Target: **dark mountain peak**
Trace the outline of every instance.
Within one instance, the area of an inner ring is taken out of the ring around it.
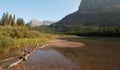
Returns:
[[[81,4],[80,5],[79,10],[73,13],[68,15],[68,16],[65,17],[57,23],[56,22],[56,26],[57,24],[62,25],[75,25],[90,26],[117,26],[119,25],[120,27],[120,0],[81,0]]]
[[[96,10],[107,9],[120,8],[120,0],[81,0],[81,5],[80,3],[79,11],[92,11]]]

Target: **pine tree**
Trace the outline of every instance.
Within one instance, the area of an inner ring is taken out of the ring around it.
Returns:
[[[15,15],[14,15],[11,22],[11,26],[14,26],[15,24]]]
[[[8,25],[9,23],[9,16],[8,11],[5,15],[4,21],[4,25]]]
[[[5,26],[5,13],[3,13],[1,22],[3,26],[4,24]]]
[[[0,25],[2,25],[2,20],[0,18]]]
[[[24,18],[18,18],[16,23],[17,23],[18,26],[22,26],[20,25],[24,26],[25,24],[24,20],[22,19]]]
[[[13,20],[12,15],[11,16],[10,14],[8,23],[10,26]]]

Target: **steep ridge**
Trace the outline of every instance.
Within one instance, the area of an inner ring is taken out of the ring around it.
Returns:
[[[117,26],[119,25],[120,27],[120,0],[82,0],[80,5],[79,10],[73,13],[68,15],[61,20],[57,23],[55,24],[58,25],[75,25],[90,26]]]
[[[117,8],[119,7],[120,9],[120,0],[82,0],[81,4],[79,8],[81,11],[90,10],[100,9],[104,9]]]

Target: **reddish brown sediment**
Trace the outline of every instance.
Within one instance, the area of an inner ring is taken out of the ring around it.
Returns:
[[[80,47],[84,47],[86,45],[84,43],[80,42],[73,42],[65,40],[55,39],[57,40],[52,40],[50,44],[48,45],[51,47],[59,47],[63,48],[61,47],[67,48],[71,48]]]

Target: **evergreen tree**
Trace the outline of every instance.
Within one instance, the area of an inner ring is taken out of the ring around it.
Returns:
[[[9,16],[8,11],[7,13],[3,13],[1,21],[1,23],[3,26],[6,25],[11,25],[11,26],[15,25],[15,15],[13,16],[10,14]]]
[[[4,24],[5,26],[5,13],[3,13],[1,22],[3,26]]]
[[[0,18],[0,25],[2,25],[2,20]]]
[[[9,17],[9,21],[8,22],[10,26],[11,24],[13,19],[11,14]]]
[[[9,23],[9,16],[8,11],[5,15],[4,21],[4,25],[8,25]]]
[[[11,26],[14,26],[15,24],[15,15],[14,15],[11,22]]]
[[[24,26],[25,24],[24,20],[22,19],[24,18],[18,18],[16,23],[17,23],[18,26],[22,26],[20,25]]]

